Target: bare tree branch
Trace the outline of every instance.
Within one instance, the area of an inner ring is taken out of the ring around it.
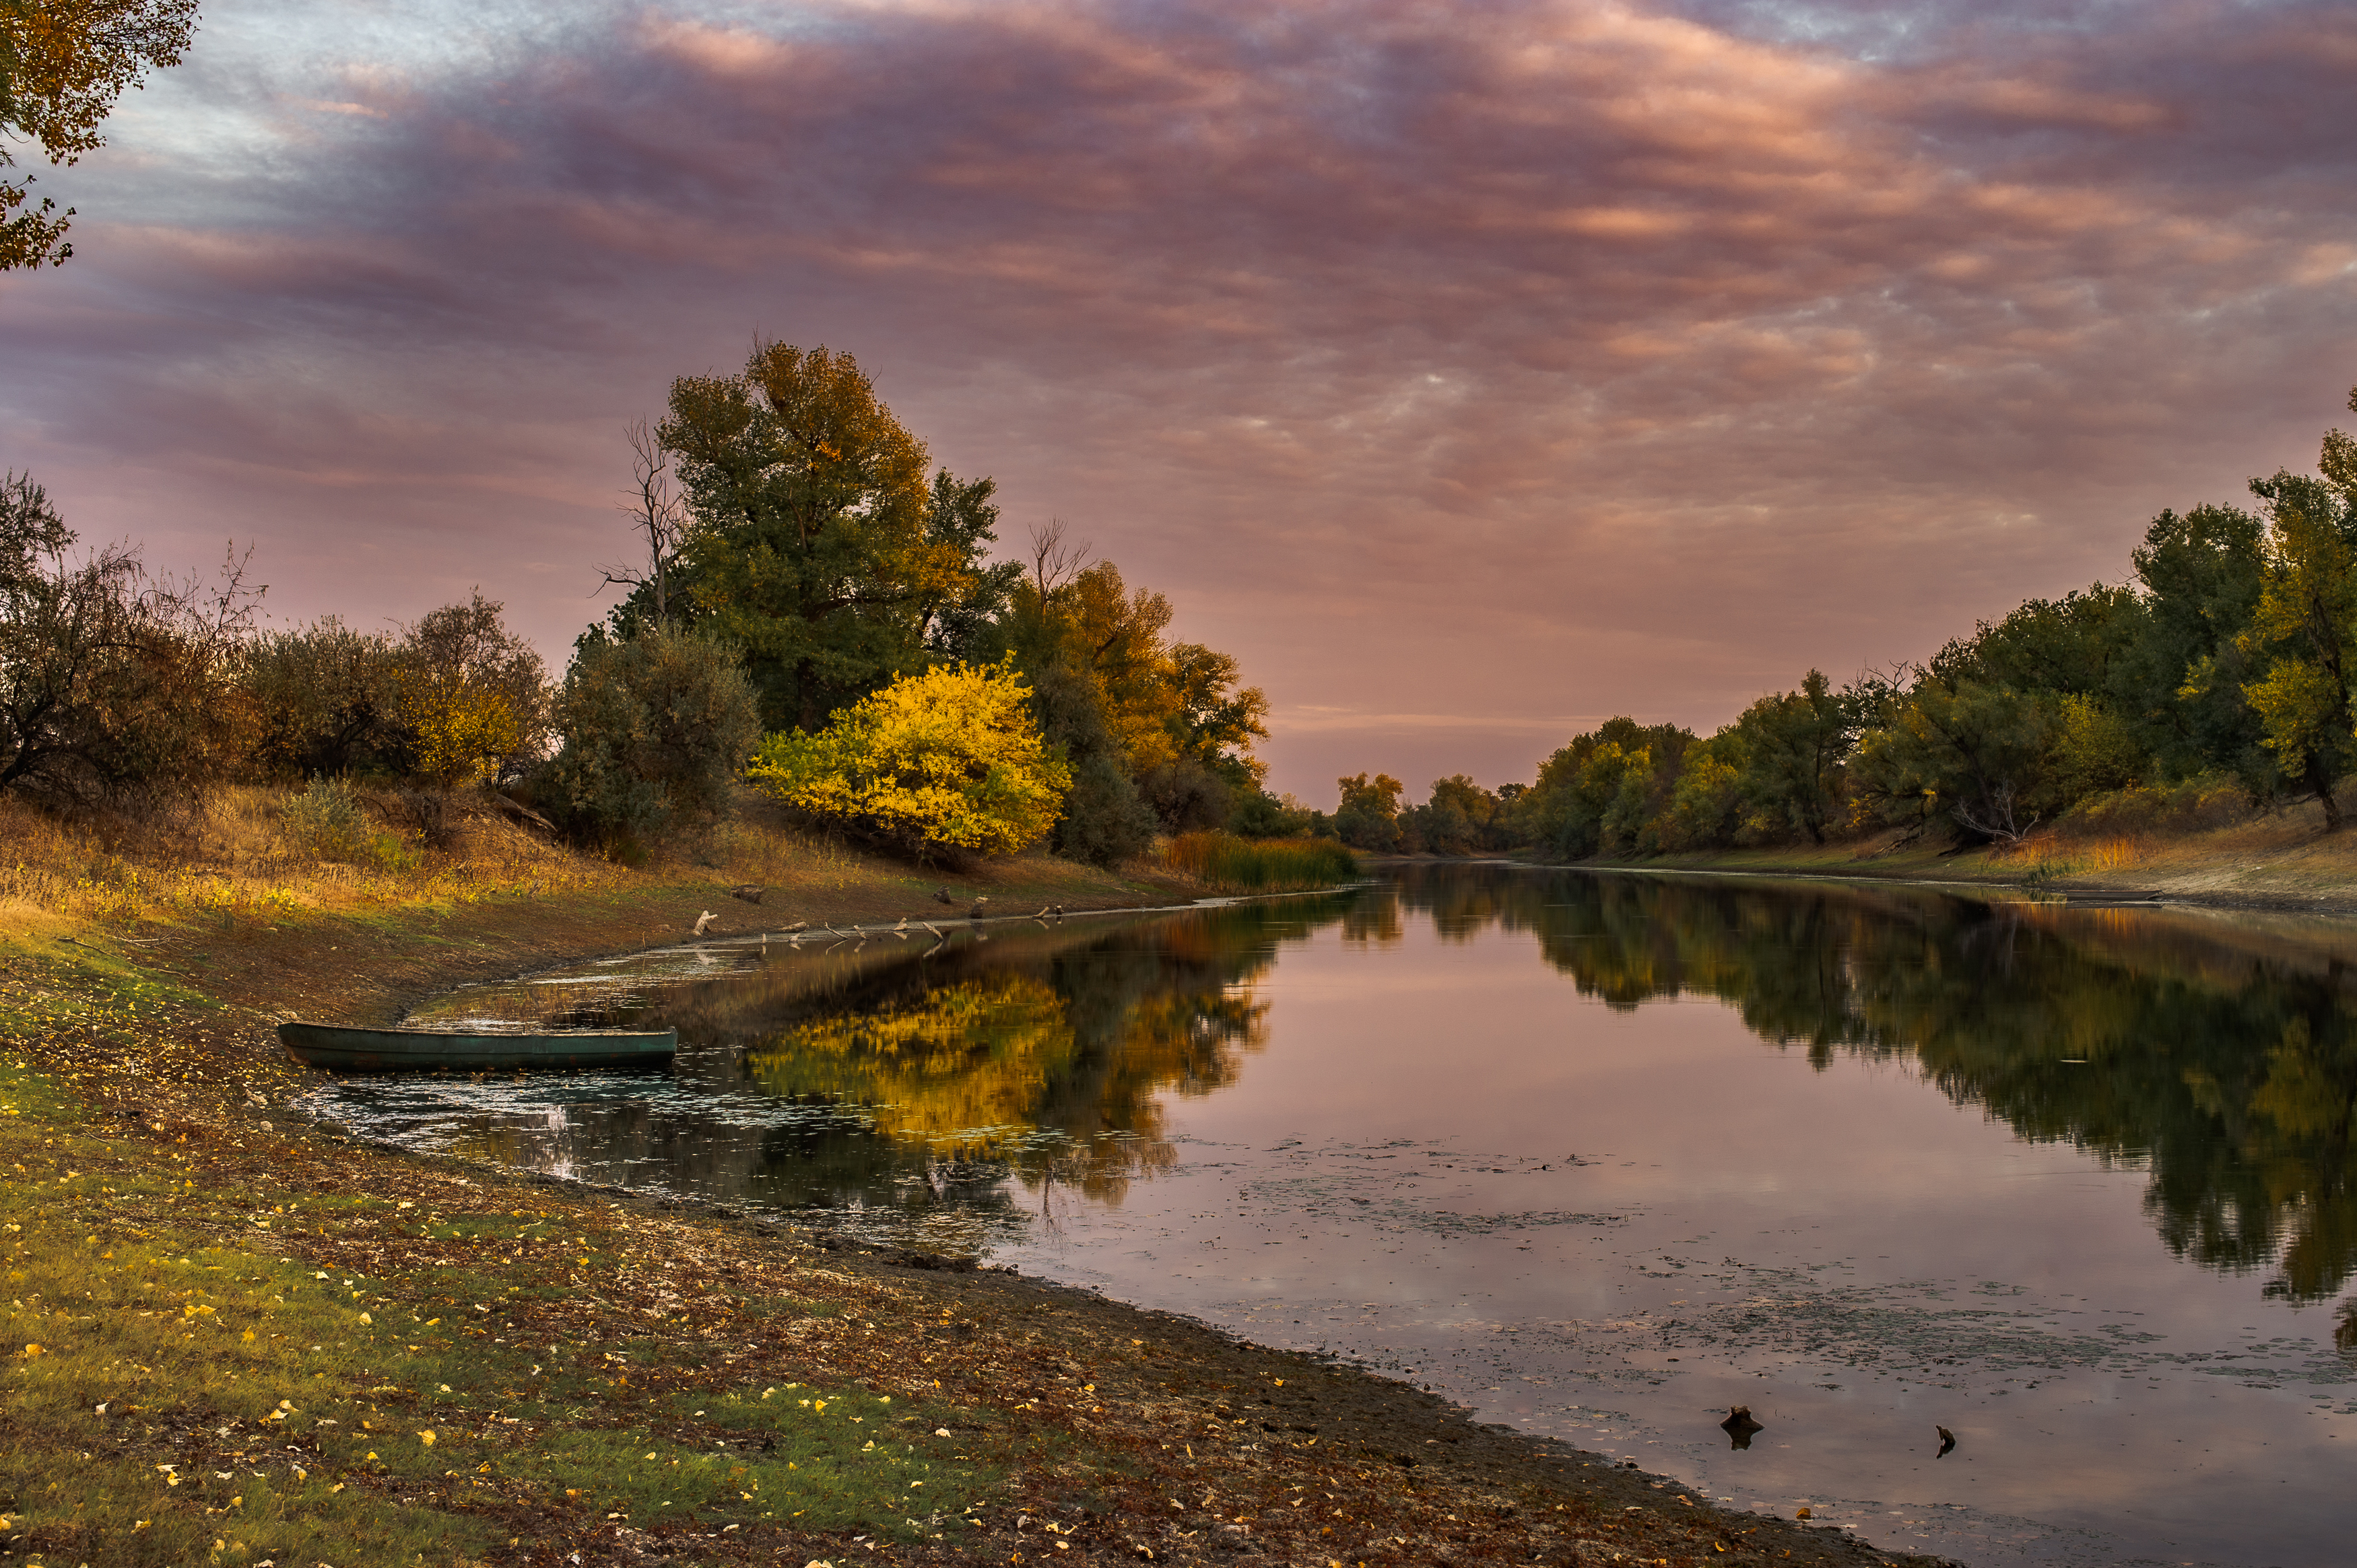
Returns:
[[[1999,785],[1991,794],[1990,808],[1985,817],[1977,816],[1961,802],[1951,810],[1954,819],[1968,830],[2012,846],[2018,846],[2041,820],[2040,814],[2033,814],[2027,822],[2018,822],[2012,784]]]
[[[1088,541],[1070,541],[1067,535],[1067,526],[1060,518],[1029,529],[1034,584],[1044,614],[1050,594],[1077,576],[1088,564],[1092,555],[1092,546]]]
[[[675,488],[670,454],[663,449],[654,430],[642,419],[627,425],[625,435],[633,456],[633,488],[623,492],[629,499],[620,509],[645,540],[649,562],[643,571],[620,565],[601,565],[602,587],[619,586],[652,593],[657,621],[667,623],[669,615],[668,567],[680,547],[688,523],[684,505]]]

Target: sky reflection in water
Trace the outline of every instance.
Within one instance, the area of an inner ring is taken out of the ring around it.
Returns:
[[[435,1015],[650,1020],[682,1029],[674,1075],[345,1080],[319,1092],[320,1108],[425,1147],[752,1203],[930,1247],[980,1249],[1034,1272],[1403,1371],[1500,1419],[1669,1471],[1735,1502],[1854,1522],[1877,1541],[1984,1562],[2337,1562],[2357,1422],[2357,1374],[2334,1344],[2338,1301],[2357,1259],[2348,1132],[2357,1088],[2357,1015],[2338,963],[2183,916],[1981,904],[1921,892],[1437,865],[1369,890],[1132,921],[963,931],[944,950],[884,937],[856,948],[678,950],[447,998]],[[1741,1452],[1714,1424],[1738,1402],[1766,1424]]]

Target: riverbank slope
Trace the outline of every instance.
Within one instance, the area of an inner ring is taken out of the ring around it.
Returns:
[[[1897,833],[1818,846],[1800,844],[1623,859],[1604,856],[1583,864],[1620,869],[1706,871],[1954,884],[2077,899],[2163,901],[2224,909],[2296,914],[2357,915],[2357,829],[2327,833],[2319,808],[2308,802],[2219,828],[2173,832],[2036,835],[2018,846],[1986,845],[1959,850],[1941,843],[1904,843]]]
[[[1832,1530],[1715,1509],[1665,1479],[1491,1427],[1407,1385],[1242,1344],[1200,1326],[952,1260],[873,1252],[748,1216],[530,1178],[363,1145],[288,1112],[303,1074],[276,1047],[271,1026],[291,1011],[382,1019],[448,985],[677,938],[707,908],[742,929],[921,914],[937,879],[774,836],[764,854],[628,873],[558,865],[517,844],[507,868],[407,887],[340,886],[204,904],[199,870],[127,864],[48,904],[13,898],[0,964],[0,1134],[9,1292],[0,1541],[22,1559],[124,1563],[1900,1563]],[[1049,861],[1016,861],[955,886],[1012,905],[1166,903],[1179,888]],[[728,899],[749,868],[766,875],[763,904]]]

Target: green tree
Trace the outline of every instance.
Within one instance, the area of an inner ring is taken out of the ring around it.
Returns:
[[[1737,843],[1744,828],[1745,782],[1749,759],[1744,736],[1732,725],[1688,748],[1657,830],[1663,849],[1675,851],[1718,847]]]
[[[552,715],[562,746],[547,769],[541,799],[579,832],[608,842],[650,836],[679,822],[707,822],[726,813],[731,788],[759,738],[758,700],[731,652],[707,635],[658,624],[640,628],[633,638],[611,638],[595,628],[582,639]]]
[[[1010,660],[992,667],[944,666],[906,678],[842,710],[823,732],[778,732],[766,737],[748,769],[748,778],[777,799],[821,821],[837,823],[915,855],[920,860],[1014,853],[1047,834],[1073,780],[1064,760],[1043,743],[1028,709],[1023,680]]]
[[[1318,836],[1333,836],[1328,818],[1302,805],[1290,795],[1276,796],[1257,789],[1233,801],[1227,830],[1243,838],[1260,839]]]
[[[2328,481],[2280,472],[2251,484],[2267,512],[2259,604],[2238,645],[2259,675],[2244,688],[2282,775],[2322,804],[2328,831],[2337,831],[2342,820],[2333,789],[2357,758],[2357,739],[2352,734],[2352,680],[2357,666],[2357,506]]]
[[[738,650],[760,699],[766,727],[816,729],[834,709],[929,663],[928,637],[942,647],[972,631],[972,616],[989,611],[995,578],[978,562],[996,518],[987,480],[963,484],[942,472],[928,485],[926,448],[891,414],[850,355],[766,343],[757,347],[741,375],[686,377],[674,381],[658,438],[676,456],[692,521],[681,546],[673,592],[683,594],[694,622]]]
[[[466,602],[441,607],[404,629],[395,646],[393,681],[402,736],[400,761],[404,770],[432,785],[448,788],[522,774],[545,756],[550,693],[544,663],[530,641],[504,626],[502,603],[486,599],[478,588]]]
[[[996,661],[1006,650],[1003,619],[1025,573],[1019,562],[982,564],[995,541],[999,510],[995,503],[996,483],[989,477],[964,482],[943,469],[936,471],[929,495],[924,529],[927,544],[943,558],[961,562],[963,569],[936,577],[915,602],[919,637],[926,651],[937,659],[978,663]]]
[[[1951,821],[1975,839],[2017,843],[2058,807],[2052,757],[2062,725],[2061,698],[2050,692],[2022,692],[1959,676],[1934,661],[1879,725],[1863,734],[1855,764],[1861,786],[1889,820],[1924,827],[1940,819]]]
[[[98,129],[124,91],[140,86],[149,69],[177,66],[189,43],[197,16],[197,0],[0,0],[0,171],[16,166],[8,142],[22,137],[37,142],[51,166],[69,165],[104,144]],[[75,209],[59,210],[52,198],[27,208],[33,177],[0,177],[0,271],[62,264],[74,252],[65,237]]]
[[[2243,689],[2256,676],[2241,639],[2252,624],[2262,594],[2264,526],[2259,517],[2237,508],[2203,504],[2183,514],[2166,510],[2154,519],[2131,557],[2147,607],[2142,633],[2124,654],[2113,676],[2118,709],[2168,776],[2182,779],[2214,769],[2242,777],[2254,793],[2271,792],[2277,770],[2264,746],[2264,726]]]
[[[1404,785],[1387,774],[1360,775],[1337,779],[1341,800],[1333,822],[1339,837],[1351,847],[1386,853],[1399,846],[1398,819]]]
[[[1800,690],[1759,698],[1736,722],[1744,762],[1740,786],[1755,809],[1805,833],[1813,843],[1824,844],[1827,827],[1839,822],[1843,802],[1844,765],[1856,741],[1858,715],[1845,694],[1834,692],[1821,671],[1810,670]]]
[[[2147,764],[2136,731],[2114,707],[2125,670],[2147,630],[2150,612],[2133,591],[2096,585],[2053,600],[2032,599],[1994,624],[1982,622],[1970,638],[1953,639],[1914,671],[1910,687],[1853,693],[1862,716],[1859,746],[1849,772],[1861,808],[1921,831],[1936,822],[1951,822],[1973,840],[2013,843],[2070,807],[2083,793],[2132,781]]]
[[[1458,855],[1507,847],[1503,803],[1497,794],[1478,785],[1468,775],[1458,774],[1434,781],[1427,802],[1401,814],[1402,846],[1415,852]]]
[[[1578,736],[1543,763],[1534,784],[1513,801],[1509,813],[1523,841],[1558,859],[1580,859],[1600,853],[1651,853],[1662,847],[1655,823],[1670,803],[1687,750],[1696,740],[1691,732],[1672,724],[1646,726],[1625,715],[1612,717],[1593,732]]]

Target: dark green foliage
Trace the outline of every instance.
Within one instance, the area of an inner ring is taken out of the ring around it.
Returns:
[[[929,643],[970,639],[1012,580],[980,564],[996,520],[989,480],[963,484],[942,472],[927,484],[925,447],[895,419],[850,356],[764,342],[737,377],[684,377],[674,382],[659,440],[675,456],[691,518],[670,583],[688,619],[735,649],[760,697],[763,729],[818,731],[834,711],[931,661]]]
[[[1626,716],[1615,716],[1594,731],[1577,736],[1542,764],[1536,782],[1516,800],[1512,816],[1525,840],[1551,858],[1577,859],[1598,854],[1652,853],[1663,847],[1652,825],[1668,807],[1687,749],[1696,739],[1691,732],[1674,725],[1643,725]]]
[[[1043,738],[1064,756],[1072,776],[1071,789],[1051,839],[1059,854],[1097,865],[1110,865],[1142,853],[1154,837],[1157,820],[1122,765],[1121,749],[1105,721],[1101,693],[1092,679],[1059,660],[1049,660],[1029,673],[1030,704]]]
[[[536,782],[535,796],[577,833],[603,843],[646,837],[673,825],[710,822],[726,811],[733,782],[759,738],[757,700],[731,652],[708,637],[673,628],[643,625],[630,637],[615,639],[594,628],[583,637],[554,714],[563,746]]]
[[[2142,600],[2130,589],[2097,584],[2053,601],[2030,599],[1996,624],[1980,623],[1972,638],[1951,640],[1930,660],[1927,669],[1949,685],[1967,682],[2001,689],[2050,691],[2061,694],[2107,696],[2113,686],[2113,665],[2142,635],[2147,611]]]
[[[968,566],[966,571],[953,575],[918,601],[919,637],[925,650],[937,660],[982,665],[996,663],[1007,650],[1003,624],[1012,594],[1025,575],[1020,563],[983,564],[995,540],[999,511],[994,501],[996,481],[988,478],[963,482],[943,468],[936,473],[929,496],[924,532],[926,542]]]
[[[2256,713],[2280,775],[2322,803],[2329,830],[2341,825],[2333,788],[2357,763],[2357,738],[2352,738],[2352,694],[2357,694],[2357,497],[2328,482],[2280,471],[2271,478],[2252,480],[2252,490],[2266,506],[2268,529],[2263,546],[2261,592],[2250,626],[2237,640],[2259,677],[2244,684],[2243,693]]]
[[[2113,687],[2121,711],[2164,776],[2181,779],[2220,768],[2244,779],[2255,793],[2271,789],[2276,775],[2272,757],[2263,749],[2264,727],[2242,690],[2256,674],[2239,639],[2255,615],[2262,593],[2262,520],[2238,508],[2203,505],[2181,515],[2167,510],[2155,518],[2131,558],[2145,596],[2144,631],[2113,667]]]
[[[1404,786],[1387,774],[1361,775],[1338,780],[1342,800],[1333,821],[1339,840],[1351,847],[1376,853],[1389,853],[1400,847],[1399,812]]]
[[[1227,831],[1243,838],[1263,839],[1312,836],[1317,825],[1326,825],[1330,835],[1330,822],[1322,814],[1298,805],[1288,797],[1280,798],[1256,789],[1235,799],[1227,822]]]
[[[1480,788],[1468,776],[1459,773],[1434,782],[1427,803],[1399,814],[1401,847],[1408,852],[1448,855],[1465,855],[1491,853],[1511,847],[1514,840],[1508,814],[1518,787],[1509,786],[1501,793]]]
[[[1165,831],[1183,833],[1219,828],[1231,820],[1235,795],[1231,781],[1204,760],[1184,754],[1177,761],[1150,771],[1136,781],[1136,789]]]
[[[1742,793],[1750,805],[1769,821],[1781,822],[1805,834],[1813,843],[1824,843],[1828,828],[1839,822],[1843,806],[1843,766],[1855,743],[1861,718],[1861,704],[1847,693],[1834,693],[1821,671],[1810,670],[1800,691],[1762,697],[1735,723],[1744,761],[1739,776]]]
[[[1141,854],[1153,841],[1157,823],[1152,809],[1142,800],[1113,753],[1096,750],[1071,764],[1072,784],[1052,840],[1058,852],[1068,857],[1108,867]]]
[[[1855,763],[1866,794],[1885,804],[1889,818],[1920,825],[1944,817],[1974,839],[2017,841],[2061,804],[2052,756],[2063,727],[2062,699],[2050,692],[2018,691],[1967,679],[1949,679],[1926,670],[1888,725],[1867,735]]]

